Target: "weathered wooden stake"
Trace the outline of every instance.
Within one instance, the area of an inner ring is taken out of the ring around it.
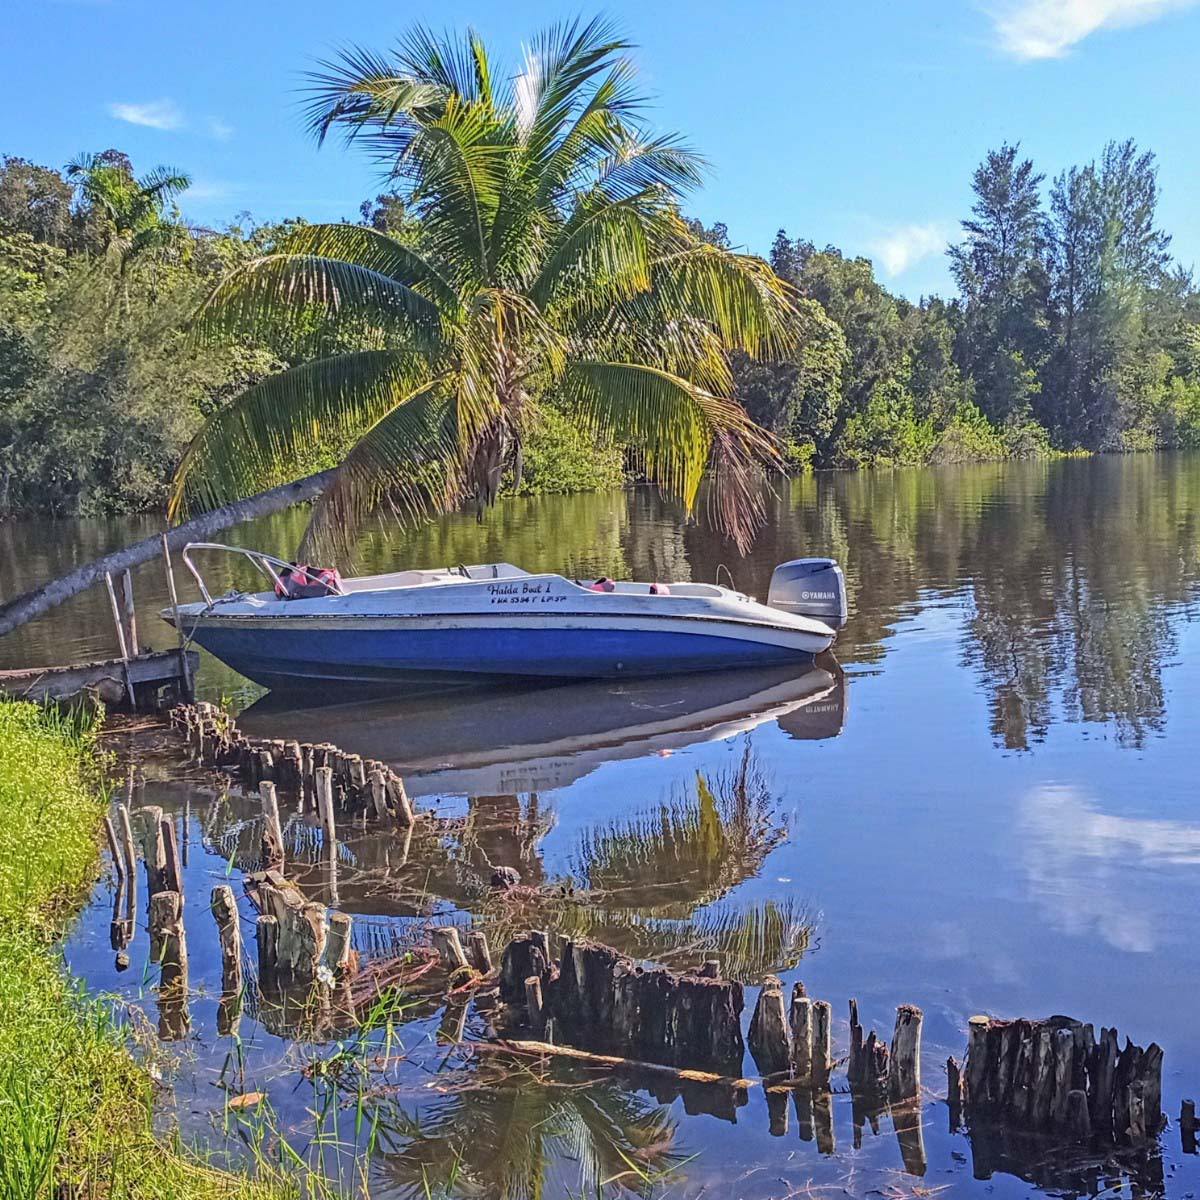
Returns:
[[[173,819],[164,815],[160,821],[160,828],[163,864],[163,877],[167,890],[177,892],[182,905],[184,896],[183,875],[175,827]]]
[[[947,1102],[949,1109],[949,1128],[952,1133],[959,1129],[962,1119],[963,1083],[962,1072],[959,1064],[952,1055],[946,1062],[947,1084]]]
[[[544,1012],[541,982],[539,976],[530,976],[524,981],[525,997],[528,1016],[528,1022],[531,1029],[540,1036],[541,1032],[544,1028]]]
[[[431,929],[431,939],[434,947],[438,952],[444,966],[452,972],[462,969],[469,969],[470,965],[464,952],[457,927],[449,926]]]
[[[263,914],[258,917],[256,925],[256,941],[258,953],[258,972],[260,982],[268,986],[274,986],[278,973],[278,948],[279,928],[277,919],[273,915]]]
[[[242,985],[242,949],[240,928],[236,903],[232,889],[227,885],[219,885],[212,888],[210,904],[211,911],[217,923],[222,957],[222,993],[226,995],[239,992]]]
[[[354,952],[351,946],[352,919],[347,913],[329,913],[323,963],[339,980],[350,972]]]
[[[137,658],[140,653],[139,641],[137,632],[136,615],[131,571],[127,568],[122,575],[123,622],[127,646],[130,658]]]
[[[1073,1137],[1080,1140],[1085,1140],[1091,1137],[1091,1122],[1086,1091],[1082,1089],[1072,1089],[1067,1096],[1065,1118],[1067,1128]]]
[[[113,867],[119,888],[123,887],[126,876],[126,868],[125,859],[111,818],[106,814],[103,821]]]
[[[914,1005],[901,1005],[897,1007],[894,1033],[890,1053],[888,1079],[888,1097],[893,1103],[918,1097],[920,1090],[920,1059],[922,1011]]]
[[[387,774],[387,790],[396,818],[402,826],[411,827],[414,822],[414,813],[401,778],[390,770]]]
[[[490,975],[494,969],[486,936],[482,931],[474,931],[469,934],[467,954],[472,964],[481,974]]]
[[[315,769],[315,784],[318,813],[326,841],[333,842],[336,838],[334,808],[333,771],[331,767],[322,766]]]
[[[369,784],[373,808],[376,815],[381,819],[387,818],[390,814],[387,797],[386,779],[383,772],[379,770],[374,770],[370,773]]]
[[[161,964],[164,974],[186,975],[187,963],[187,952],[182,920],[182,899],[178,892],[164,891],[151,896],[149,914],[150,954],[152,960]]]
[[[769,975],[764,981],[751,1019],[748,1042],[752,1055],[761,1075],[767,1076],[787,1071],[791,1052],[788,1041],[788,1028],[782,992],[782,983],[777,976]]]
[[[826,1001],[813,1001],[812,1006],[813,1051],[812,1064],[812,1078],[815,1085],[823,1087],[827,1084],[833,1067],[831,1029],[831,1004]]]
[[[812,1002],[804,993],[803,984],[797,983],[793,989],[789,1018],[791,1027],[792,1045],[792,1062],[796,1080],[806,1085],[811,1084],[813,1053]]]
[[[162,831],[163,809],[159,806],[147,806],[141,810],[143,824],[143,860],[145,868],[149,895],[168,890],[166,876],[166,854]]]
[[[1188,1099],[1184,1099],[1181,1104],[1181,1109],[1179,1121],[1181,1136],[1181,1148],[1183,1153],[1193,1154],[1197,1153],[1197,1118],[1195,1101]]]
[[[284,865],[284,844],[275,783],[264,779],[259,785],[263,819],[263,831],[261,841],[261,852],[264,870],[282,870]]]

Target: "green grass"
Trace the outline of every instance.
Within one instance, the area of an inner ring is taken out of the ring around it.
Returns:
[[[151,1124],[152,1082],[131,1058],[105,1004],[86,997],[64,971],[53,941],[85,897],[99,870],[99,827],[106,805],[92,753],[92,721],[21,703],[0,702],[0,1200],[40,1200],[68,1196],[75,1200],[176,1200],[242,1196],[266,1199],[297,1193],[274,1178],[261,1182],[217,1171],[190,1155],[155,1141]]]

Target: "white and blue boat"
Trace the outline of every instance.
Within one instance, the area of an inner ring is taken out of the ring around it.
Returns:
[[[178,620],[185,634],[240,673],[273,690],[310,688],[314,685],[394,686],[411,684],[446,686],[484,682],[657,676],[808,661],[831,646],[847,609],[842,572],[830,559],[797,559],[775,569],[766,605],[733,589],[705,583],[659,584],[570,579],[557,574],[533,574],[507,563],[478,564],[341,579],[331,572],[316,573],[256,551],[210,543],[192,543],[182,557],[198,583],[204,600],[178,606]],[[269,590],[212,596],[192,559],[198,549],[240,554],[254,564],[269,583]],[[174,624],[174,609],[161,615]]]

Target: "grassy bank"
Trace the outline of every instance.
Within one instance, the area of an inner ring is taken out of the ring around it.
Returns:
[[[105,806],[94,775],[90,729],[32,705],[0,702],[0,1200],[157,1198],[276,1197],[281,1192],[212,1169],[155,1141],[151,1127],[152,1082],[134,1063],[102,1003],[87,999],[65,974],[53,941],[85,897],[99,869],[98,828]]]

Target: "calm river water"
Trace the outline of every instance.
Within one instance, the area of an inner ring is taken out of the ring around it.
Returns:
[[[922,1153],[887,1112],[863,1116],[838,1081],[828,1129],[769,1109],[760,1088],[737,1107],[727,1097],[655,1095],[634,1082],[475,1058],[437,1044],[437,1006],[404,1012],[386,1054],[377,1034],[369,1058],[325,1029],[315,1044],[248,1005],[237,1039],[217,1034],[215,934],[204,904],[209,886],[254,864],[254,807],[152,762],[135,774],[134,799],[176,812],[186,846],[193,997],[177,1057],[168,1072],[183,1129],[219,1154],[278,1153],[278,1136],[311,1155],[315,1111],[336,1173],[362,1169],[374,1196],[576,1196],[629,1192],[671,1196],[913,1195],[947,1187],[956,1195],[1200,1193],[1200,1160],[1180,1152],[1179,1099],[1200,1093],[1200,806],[1200,455],[1134,457],[812,477],[793,482],[750,558],[742,559],[643,492],[508,502],[483,522],[457,516],[404,537],[376,528],[361,543],[363,569],[499,560],[573,574],[712,580],[723,563],[741,589],[764,596],[772,566],[798,554],[830,553],[845,565],[853,613],[832,661],[807,674],[789,671],[296,710],[276,703],[211,659],[202,662],[202,692],[235,701],[250,732],[330,742],[395,764],[432,818],[411,844],[377,831],[349,835],[331,875],[309,829],[292,820],[288,835],[305,890],[352,913],[363,954],[400,941],[431,919],[505,928],[485,885],[492,865],[515,865],[528,882],[587,896],[546,899],[531,918],[557,930],[585,930],[641,957],[682,965],[714,952],[750,982],[773,970],[835,1006],[834,1050],[846,1047],[846,1000],[857,996],[864,1023],[889,1037],[896,1004],[917,1003],[925,1013]],[[1045,1144],[949,1130],[941,1064],[964,1049],[967,1018],[975,1012],[1036,1017],[1061,1012],[1164,1047],[1165,1130],[1160,1153],[1118,1163]],[[0,523],[0,588],[6,596],[154,526],[138,522]],[[97,591],[0,643],[0,666],[112,653],[108,600]],[[131,946],[132,969],[118,974],[108,942],[111,891],[103,884],[65,950],[89,986],[154,1012],[144,930]],[[286,514],[231,533],[230,540],[285,555],[297,541],[304,515]],[[135,573],[144,639],[165,647],[173,636],[150,615],[166,598],[157,563]],[[228,1087],[267,1093],[271,1118],[226,1108]]]

